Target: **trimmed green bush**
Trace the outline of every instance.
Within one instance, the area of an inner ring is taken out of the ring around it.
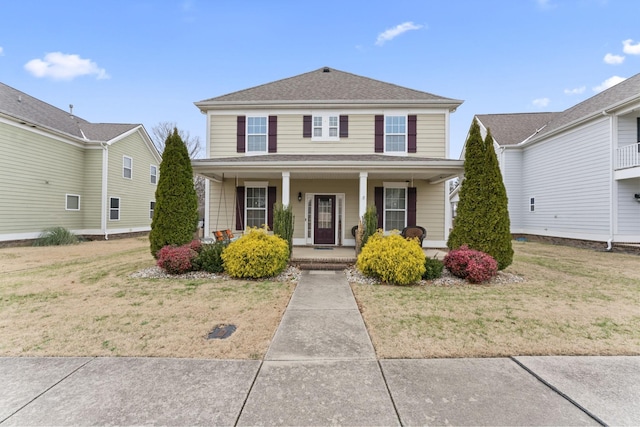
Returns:
[[[225,242],[216,242],[214,243],[202,245],[198,256],[194,261],[195,266],[194,269],[201,270],[211,273],[222,273],[224,270],[224,264],[222,258],[222,254],[226,246]]]
[[[428,256],[425,260],[425,273],[421,276],[425,280],[432,280],[437,279],[441,277],[444,266],[443,262],[437,259],[433,258],[428,258]]]
[[[380,231],[370,236],[366,245],[358,256],[356,266],[364,275],[375,277],[385,283],[401,285],[408,285],[419,281],[425,272],[425,256],[421,248],[413,242],[407,240],[398,234],[385,235]]]
[[[275,235],[269,235],[265,229],[259,228],[249,228],[242,237],[228,245],[221,255],[224,265],[224,269],[230,276],[238,278],[257,278],[274,277],[281,273],[287,266],[289,258],[289,250],[288,243],[280,237]]]
[[[484,252],[492,256],[497,261],[500,271],[512,263],[513,257],[507,196],[495,151],[493,146],[494,142],[489,130],[483,142],[478,123],[474,120],[470,129],[468,138],[465,145],[465,175],[460,188],[460,198],[454,227],[448,239],[447,246],[451,249],[466,245],[473,249]]]
[[[67,245],[79,243],[79,238],[74,234],[70,231],[63,227],[53,227],[44,230],[34,242],[32,246],[50,246]]]
[[[287,241],[289,249],[289,257],[292,255],[292,245],[294,226],[295,217],[294,217],[291,205],[285,207],[281,204],[276,204],[274,207],[274,228],[273,230],[275,235],[279,236],[286,241]]]
[[[192,241],[197,227],[198,217],[197,207],[198,201],[194,185],[192,167],[187,148],[178,134],[178,130],[174,128],[174,133],[167,137],[162,161],[160,165],[160,174],[155,195],[156,203],[149,236],[151,254],[157,258],[157,252],[166,245],[173,245],[180,246]]]
[[[375,205],[369,205],[366,210],[363,216],[363,222],[362,224],[364,229],[362,237],[361,248],[365,246],[369,238],[377,232],[378,219],[376,207]]]

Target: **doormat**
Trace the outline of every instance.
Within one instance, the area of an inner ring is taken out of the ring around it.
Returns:
[[[234,332],[236,331],[236,325],[218,325],[207,335],[207,339],[224,339],[230,336]]]
[[[333,250],[333,248],[331,247],[316,247],[313,249],[318,250]]]

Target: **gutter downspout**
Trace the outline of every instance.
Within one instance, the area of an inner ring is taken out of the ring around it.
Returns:
[[[610,252],[612,249],[612,244],[614,237],[614,223],[615,225],[614,216],[614,193],[615,189],[614,174],[615,155],[614,138],[614,132],[615,130],[613,125],[614,115],[603,110],[602,115],[609,118],[609,125],[610,129],[609,133],[610,143],[610,166],[609,170],[610,180],[610,207],[609,211],[610,219],[609,223],[610,233],[605,250]]]
[[[102,164],[102,177],[101,200],[101,228],[104,235],[105,240],[108,240],[107,219],[107,204],[108,182],[108,145],[105,141],[100,143],[103,149]]]

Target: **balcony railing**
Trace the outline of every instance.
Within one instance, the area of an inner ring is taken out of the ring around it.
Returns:
[[[616,163],[615,168],[616,170],[640,166],[640,143],[636,143],[618,148],[617,150]]]

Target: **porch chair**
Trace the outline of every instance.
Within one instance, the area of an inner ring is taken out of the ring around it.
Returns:
[[[407,226],[402,230],[401,234],[404,238],[409,239],[413,239],[417,238],[421,248],[424,239],[427,233],[425,228],[420,226]]]

